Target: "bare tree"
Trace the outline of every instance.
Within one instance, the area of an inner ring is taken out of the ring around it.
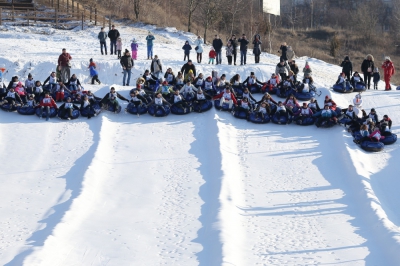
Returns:
[[[133,0],[133,4],[134,12],[136,20],[139,20],[139,16],[141,11],[142,4],[142,0]]]
[[[376,31],[380,21],[382,18],[382,6],[384,6],[382,0],[370,0],[367,4],[359,5],[354,13],[353,17],[354,24],[357,31],[361,33],[366,40],[371,40],[373,36]]]
[[[234,34],[233,33],[235,23],[238,15],[245,7],[246,2],[243,1],[245,0],[228,0],[224,5],[224,9],[227,14],[229,14],[230,24],[230,35]],[[250,5],[252,5],[254,1],[250,1]]]
[[[208,30],[210,26],[217,22],[217,21],[220,17],[220,1],[210,0],[202,0],[200,5],[199,7],[201,11],[199,14],[201,20],[204,28],[204,42],[206,42],[207,38],[207,30]]]
[[[187,2],[187,6],[189,14],[188,15],[188,32],[191,32],[192,17],[195,10],[196,10],[199,5],[200,1],[198,0],[186,0]]]

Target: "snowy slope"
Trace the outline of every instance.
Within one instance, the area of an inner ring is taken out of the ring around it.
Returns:
[[[397,177],[400,167],[395,160],[400,157],[399,143],[386,147],[384,152],[373,154],[362,151],[353,143],[350,135],[340,126],[329,129],[291,125],[257,125],[236,119],[229,114],[212,110],[206,113],[162,118],[105,113],[90,120],[81,118],[70,122],[52,119],[49,123],[34,117],[24,117],[14,113],[0,112],[1,161],[0,174],[2,200],[0,204],[0,265],[398,265],[400,261],[400,213],[398,209],[400,182]],[[5,79],[17,74],[24,81],[29,73],[36,79],[43,81],[55,67],[61,49],[66,47],[73,57],[72,70],[84,84],[89,82],[87,66],[90,57],[98,64],[102,86],[83,85],[102,97],[113,84],[125,97],[131,87],[120,87],[122,76],[119,61],[113,56],[101,56],[96,36],[99,29],[90,28],[83,31],[66,31],[50,30],[43,36],[34,28],[3,27],[0,36],[0,64],[5,64],[9,72]],[[164,66],[178,72],[184,62],[181,47],[186,39],[195,39],[193,35],[171,29],[155,29],[149,26],[132,27],[119,26],[124,45],[128,49],[130,38],[138,38],[140,47],[139,60],[135,62],[134,80],[149,67],[149,61],[145,60],[145,37],[149,28],[156,34],[155,52],[162,59]],[[340,106],[347,106],[355,95],[342,95],[329,91],[341,68],[312,58],[298,58],[299,67],[309,60],[318,89],[322,91],[319,102],[329,93]],[[238,72],[244,78],[253,70],[260,80],[266,80],[275,69],[278,57],[263,53],[260,65],[252,65],[253,59],[249,53],[249,64],[243,67],[222,65],[218,67],[206,64],[195,65],[207,77],[213,69],[229,78]],[[394,121],[393,132],[399,134],[399,92],[370,91],[362,94],[366,110],[375,107],[380,117],[387,113]],[[208,47],[202,57],[207,59]]]

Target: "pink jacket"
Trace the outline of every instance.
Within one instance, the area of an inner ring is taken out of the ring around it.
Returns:
[[[116,45],[117,50],[122,50],[122,42],[117,40]]]
[[[25,89],[24,89],[22,84],[20,81],[17,86],[16,88],[15,86],[15,92],[16,92],[21,96],[25,96]]]

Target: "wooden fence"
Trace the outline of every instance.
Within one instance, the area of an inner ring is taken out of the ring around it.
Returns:
[[[101,25],[105,28],[107,21],[111,29],[111,19],[104,14],[98,11],[96,5],[92,6],[85,5],[73,0],[45,0],[44,4],[47,5],[43,8],[31,4],[31,5],[23,3],[11,2],[4,2],[4,0],[0,0],[0,25],[5,22],[17,23],[28,26],[33,23],[42,22],[50,23],[57,28],[64,28],[75,24],[70,22],[75,22],[81,24],[83,30],[84,24],[87,21],[96,25]]]

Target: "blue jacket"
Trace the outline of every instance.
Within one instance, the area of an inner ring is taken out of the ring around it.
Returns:
[[[147,37],[146,36],[147,46],[152,46],[153,44],[153,40],[154,42],[155,38],[153,35],[149,35]]]
[[[106,32],[102,32],[100,31],[98,35],[98,40],[99,38],[100,42],[105,42],[107,38],[107,33]]]
[[[96,75],[98,75],[98,71],[92,66],[90,68],[90,76],[92,76],[92,77]]]
[[[181,48],[183,49],[185,54],[189,54],[190,52],[191,49],[192,51],[192,48],[190,44],[186,44]]]

